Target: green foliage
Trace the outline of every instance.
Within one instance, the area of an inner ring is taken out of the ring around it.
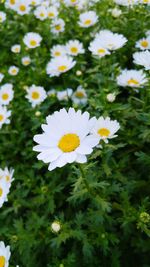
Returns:
[[[91,40],[90,32],[93,36],[99,29],[109,29],[115,32],[122,33],[129,40],[126,46],[106,57],[99,60],[91,56],[89,52],[80,56],[75,67],[71,71],[56,78],[49,78],[46,73],[45,68],[50,56],[48,51],[53,45],[58,43],[56,37],[51,35],[49,29],[49,21],[40,21],[35,19],[33,15],[20,16],[11,10],[7,10],[7,21],[0,26],[0,71],[5,73],[4,82],[13,82],[16,96],[8,108],[12,110],[11,124],[0,129],[0,167],[13,167],[15,171],[15,180],[12,185],[8,200],[0,210],[0,239],[11,246],[12,255],[10,263],[10,267],[15,267],[18,263],[20,267],[109,267],[148,267],[150,263],[149,259],[150,237],[149,199],[150,187],[149,181],[150,163],[149,145],[150,141],[150,84],[140,89],[139,93],[127,88],[119,88],[115,80],[120,68],[135,68],[132,62],[132,55],[135,50],[135,42],[144,36],[145,32],[150,29],[150,9],[144,6],[138,6],[132,9],[122,8],[122,15],[115,19],[108,10],[115,6],[111,1],[103,0],[98,2],[93,8],[99,16],[99,22],[91,29],[80,28],[77,23],[78,11],[73,8],[64,8],[60,15],[66,22],[66,33],[59,36],[59,44],[63,44],[74,37],[82,41],[86,50]],[[82,170],[85,174],[85,179],[77,164],[68,165],[48,173],[47,166],[42,162],[37,160],[36,155],[32,150],[34,144],[33,136],[41,131],[39,126],[45,121],[45,117],[64,106],[68,108],[73,103],[67,102],[60,102],[54,97],[50,97],[34,110],[25,98],[24,86],[29,86],[34,83],[45,87],[46,91],[54,87],[58,90],[63,90],[69,87],[76,88],[79,84],[86,88],[88,96],[88,105],[81,110],[87,110],[90,114],[98,117],[103,114],[119,121],[121,128],[118,133],[118,137],[107,144],[103,144],[103,149],[97,149],[88,159],[88,164],[84,165]],[[43,38],[41,46],[32,51],[26,51],[22,41],[24,34],[30,31],[39,32]],[[19,75],[12,78],[7,73],[7,68],[12,65],[17,65],[20,69]],[[21,54],[16,55],[10,52],[10,46],[20,42],[23,48]],[[33,61],[29,67],[22,67],[20,58],[29,54]],[[51,225],[54,220],[59,220],[61,224],[61,230],[57,233],[52,232]],[[109,103],[106,98],[107,94],[115,91],[117,97],[115,102]],[[77,70],[83,71],[81,76],[76,75]],[[35,111],[40,111],[41,115],[37,117]],[[4,10],[2,3],[0,9]]]

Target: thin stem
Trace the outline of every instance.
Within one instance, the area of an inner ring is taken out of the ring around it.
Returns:
[[[86,177],[84,169],[82,165],[83,164],[78,164],[82,177],[82,179],[87,190],[90,194],[95,196],[95,193],[94,195],[86,179]]]

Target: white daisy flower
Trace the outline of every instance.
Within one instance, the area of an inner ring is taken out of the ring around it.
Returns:
[[[66,47],[67,54],[74,56],[77,56],[79,54],[83,54],[85,51],[83,47],[83,44],[77,40],[71,40],[67,42]]]
[[[90,43],[89,48],[88,48],[92,53],[94,55],[100,57],[100,58],[106,56],[104,55],[109,55],[110,53],[101,43],[98,38],[96,39]]]
[[[0,87],[0,105],[9,105],[9,104],[12,100],[14,96],[13,85],[9,83],[7,83],[5,84]]]
[[[98,17],[94,11],[90,11],[80,14],[79,21],[79,25],[82,27],[87,28],[91,26],[92,26],[97,23],[98,19]]]
[[[15,66],[10,66],[8,70],[8,73],[12,76],[16,76],[18,74],[19,70],[19,68]]]
[[[48,64],[46,70],[47,73],[50,77],[62,75],[61,74],[68,71],[75,66],[76,62],[77,61],[72,61],[74,60],[70,57],[64,56],[56,58],[51,59],[51,60]]]
[[[134,53],[133,56],[134,61],[133,61],[135,64],[144,66],[144,67],[146,70],[150,70],[150,53],[147,49],[146,51],[138,52]]]
[[[4,77],[4,74],[2,73],[0,73],[0,81],[1,83]]]
[[[31,7],[28,5],[30,4],[29,0],[21,0],[17,1],[17,2],[14,9],[15,9],[15,10],[18,14],[24,16],[22,15],[29,14]]]
[[[9,185],[6,181],[5,179],[1,178],[0,181],[0,209],[3,205],[3,203],[7,201],[7,194],[8,196],[10,186]]]
[[[73,93],[72,97],[71,97],[73,102],[78,105],[83,104],[84,106],[87,102],[87,95],[85,90],[82,86],[78,86],[76,91]]]
[[[63,19],[60,19],[56,18],[52,21],[51,28],[51,32],[55,34],[59,34],[60,32],[64,32],[65,27],[65,23]]]
[[[54,221],[51,225],[52,232],[57,233],[61,230],[61,225],[59,221]]]
[[[148,81],[145,74],[142,70],[123,70],[119,76],[117,78],[117,84],[120,86],[126,87],[126,86],[138,88],[144,85]]]
[[[116,137],[118,136],[114,134],[120,129],[120,125],[116,120],[112,120],[108,117],[105,118],[101,116],[96,122],[94,127],[92,128],[91,133],[94,135],[99,137],[99,140],[103,140],[106,143],[108,143],[108,139],[111,139]]]
[[[11,48],[11,51],[14,53],[20,53],[21,49],[21,45],[17,44],[15,46],[14,44]]]
[[[47,94],[49,97],[55,97],[56,95],[56,90],[54,89],[52,89],[48,91]]]
[[[42,124],[43,133],[39,135],[34,135],[34,141],[39,144],[32,149],[41,153],[37,157],[45,163],[50,163],[48,169],[50,171],[54,170],[57,167],[62,167],[68,163],[76,162],[81,163],[86,163],[87,159],[86,155],[91,154],[93,150],[93,148],[97,145],[99,141],[99,137],[91,135],[90,132],[93,127],[95,123],[95,118],[89,119],[89,113],[84,111],[83,115],[80,110],[76,112],[73,108],[70,108],[68,112],[64,109],[59,110],[61,111],[56,111],[53,115],[49,115],[46,119],[47,124]]]
[[[6,13],[2,11],[0,11],[0,23],[3,23],[6,19]]]
[[[65,5],[68,6],[75,6],[79,5],[81,0],[64,0]]]
[[[48,18],[53,19],[57,18],[58,14],[58,10],[55,6],[51,6],[47,8],[47,14]]]
[[[3,243],[1,240],[0,245],[0,266],[4,267],[8,267],[9,265],[9,261],[11,253],[10,250],[10,246],[5,247],[4,241]]]
[[[101,30],[96,36],[96,38],[95,38],[100,45],[101,43],[101,46],[111,51],[116,50],[122,47],[126,44],[127,40],[122,34],[114,33],[108,30]]]
[[[47,17],[47,9],[43,6],[39,6],[34,10],[34,14],[36,18],[41,20],[42,21],[46,19]]]
[[[140,48],[141,50],[145,50],[150,49],[150,36],[145,37],[147,38],[143,38],[136,42],[136,48]]]
[[[6,8],[9,8],[14,10],[18,1],[19,0],[6,0],[5,5]]]
[[[51,48],[50,52],[52,57],[56,57],[65,56],[66,54],[66,50],[64,45],[55,45]]]
[[[26,97],[32,105],[32,107],[34,107],[39,104],[40,104],[45,100],[47,96],[46,92],[44,88],[40,86],[37,86],[33,84],[32,86],[27,89],[27,93]]]
[[[4,107],[0,106],[0,130],[2,128],[3,124],[9,124],[10,123],[10,119],[9,118],[11,115],[11,111],[7,111],[6,107]]]
[[[41,40],[42,42],[42,38],[38,33],[30,32],[29,32],[24,36],[23,40],[24,44],[29,48],[33,48],[32,49],[37,47],[40,46]]]
[[[141,4],[145,4],[150,5],[150,0],[139,0]]]
[[[21,59],[21,63],[25,66],[28,66],[31,62],[31,58],[28,56],[26,56]]]
[[[14,172],[14,169],[11,168],[9,171],[8,167],[4,167],[6,168],[3,170],[1,168],[0,175],[0,180],[3,179],[8,183],[9,189],[11,185],[11,184],[14,180],[13,176]]]
[[[73,93],[73,90],[70,88],[68,88],[65,90],[57,92],[57,99],[60,101],[64,101],[62,100],[68,101],[69,99],[69,97],[70,99]]]

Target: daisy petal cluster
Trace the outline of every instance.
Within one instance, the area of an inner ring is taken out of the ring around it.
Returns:
[[[47,65],[46,71],[49,76],[51,77],[55,76],[59,76],[63,73],[67,72],[68,71],[74,67],[76,63],[76,61],[74,61],[71,57],[67,56],[61,56],[57,58],[52,58],[51,60]]]
[[[123,70],[119,76],[117,78],[117,84],[120,86],[126,87],[126,86],[138,88],[144,86],[147,82],[148,81],[146,77],[146,74],[141,70]]]
[[[8,267],[9,265],[9,261],[11,254],[10,250],[10,246],[8,246],[6,247],[3,241],[0,241],[0,266],[3,267]]]
[[[7,201],[7,197],[10,190],[11,184],[14,179],[13,177],[14,171],[13,169],[8,170],[7,166],[4,170],[2,169],[0,169],[0,207],[2,207],[3,203]]]
[[[44,88],[40,86],[37,86],[33,84],[32,86],[27,89],[27,93],[26,97],[29,101],[31,103],[32,107],[36,107],[35,106],[40,104],[45,100],[47,96],[46,92]]]
[[[135,52],[133,55],[133,60],[134,58],[133,62],[138,65],[142,66],[146,69],[144,70],[150,70],[150,53],[147,49],[146,51],[139,52]]]

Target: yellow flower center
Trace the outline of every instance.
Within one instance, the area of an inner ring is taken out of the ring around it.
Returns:
[[[145,48],[149,47],[148,46],[148,41],[147,40],[143,40],[142,42],[141,40],[141,46]]]
[[[2,122],[4,118],[4,117],[1,113],[0,115],[0,122]]]
[[[75,93],[75,96],[78,98],[83,98],[84,97],[84,93],[80,91],[79,91]]]
[[[5,178],[8,183],[10,180],[10,176],[8,175],[7,174]]]
[[[105,53],[105,49],[101,48],[100,50],[99,48],[97,52],[100,54],[101,54]]]
[[[0,256],[0,267],[5,267],[5,257],[4,256]]]
[[[61,31],[61,25],[57,25],[56,24],[55,29],[59,31],[60,29]]]
[[[36,100],[40,97],[40,94],[39,93],[35,91],[36,92],[32,92],[32,97],[35,101]]]
[[[3,192],[2,188],[0,186],[0,198],[2,196]],[[0,258],[1,259],[1,256]],[[1,261],[0,262],[1,264]],[[1,265],[0,266],[1,267]]]
[[[10,4],[14,5],[16,2],[15,0],[10,0]]]
[[[30,43],[31,46],[36,46],[37,44],[37,42],[35,40],[31,40]]]
[[[44,13],[40,13],[40,17],[44,17],[46,15]]]
[[[25,60],[23,63],[25,64],[23,65],[27,65],[31,63],[30,62],[29,60]]]
[[[102,128],[97,131],[97,132],[100,136],[104,137],[108,137],[110,133],[110,131],[106,128]]]
[[[77,47],[73,47],[70,49],[72,53],[77,53],[78,52],[78,48]]]
[[[0,15],[0,21],[2,21],[2,17]]]
[[[16,74],[17,72],[17,70],[16,69],[12,69],[11,72],[12,74]]]
[[[67,66],[63,65],[62,65],[58,67],[58,70],[61,72],[63,72],[67,70]]]
[[[58,51],[56,51],[55,54],[55,56],[60,56],[62,54]]]
[[[71,134],[67,134],[63,136],[60,140],[58,144],[58,147],[65,153],[74,151],[78,146],[79,148],[80,143],[80,139],[79,139],[78,135],[70,133]]]
[[[26,10],[26,6],[24,5],[20,5],[19,10],[20,8],[20,11],[24,12]]]
[[[72,3],[76,3],[76,0],[71,0]]]
[[[55,14],[53,12],[49,12],[48,15],[48,17],[54,17]]]
[[[139,85],[139,82],[135,79],[131,78],[131,79],[127,81],[128,85]]]
[[[92,21],[93,20],[88,19],[84,21],[85,26],[86,25],[90,25]]]
[[[14,50],[15,52],[19,52],[19,48],[15,48]]]
[[[6,93],[5,92],[2,96],[3,101],[4,100],[7,100],[9,97],[10,96]]]

